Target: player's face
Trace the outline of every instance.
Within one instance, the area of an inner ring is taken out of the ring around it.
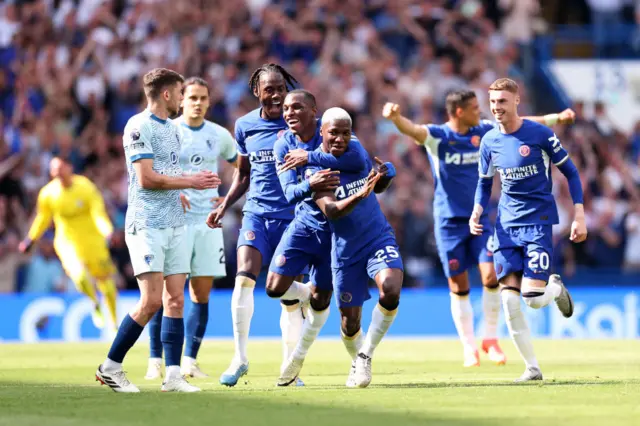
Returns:
[[[337,157],[341,156],[346,150],[351,138],[351,124],[346,120],[334,120],[322,124],[321,132],[323,139],[323,144],[326,151]]]
[[[315,119],[316,113],[316,109],[307,102],[304,95],[297,93],[286,95],[283,106],[283,116],[289,128],[294,134],[298,135],[316,126]]]
[[[64,179],[70,176],[71,172],[71,167],[67,164],[58,158],[53,158],[50,163],[50,174],[52,179],[60,178]]]
[[[206,87],[196,84],[191,84],[184,89],[183,109],[184,115],[191,118],[204,118],[210,105],[210,99],[208,90]]]
[[[258,97],[261,105],[266,116],[271,119],[277,119],[282,117],[284,100],[287,90],[284,78],[278,73],[269,72],[271,73],[263,73],[260,77],[258,92]]]
[[[168,112],[170,117],[174,117],[178,115],[183,98],[183,83],[178,83],[168,88],[165,92],[165,98]]]
[[[519,98],[516,94],[503,90],[501,91],[490,91],[489,94],[490,107],[493,115],[497,122],[502,123],[511,121],[517,115],[517,105],[519,102]]]
[[[480,119],[480,108],[479,103],[477,98],[472,98],[466,102],[466,105],[462,108],[458,110],[458,117],[465,125],[469,127],[473,127],[479,125]]]

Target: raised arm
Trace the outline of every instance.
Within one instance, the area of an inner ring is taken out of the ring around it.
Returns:
[[[383,117],[393,122],[397,129],[402,133],[413,138],[416,143],[420,145],[424,145],[429,135],[427,127],[413,123],[412,121],[401,114],[400,106],[398,104],[390,103],[385,103],[382,113]]]
[[[320,209],[329,220],[337,220],[347,215],[352,212],[359,202],[365,199],[369,196],[380,179],[381,175],[373,169],[368,176],[367,181],[360,191],[342,200],[338,200],[333,192],[323,192],[314,194],[314,200]]]
[[[551,127],[557,124],[570,124],[574,123],[576,115],[573,110],[568,108],[563,111],[559,113],[549,114],[541,116],[527,116],[522,118],[533,121],[546,126]]]

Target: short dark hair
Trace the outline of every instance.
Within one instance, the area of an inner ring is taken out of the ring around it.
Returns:
[[[157,99],[166,87],[175,85],[175,84],[184,82],[184,77],[175,71],[164,68],[155,68],[144,75],[143,80],[143,87],[146,96],[151,99]]]
[[[465,108],[468,102],[476,97],[476,93],[472,90],[458,90],[450,92],[446,97],[446,101],[445,102],[447,114],[454,117],[458,108]]]
[[[188,86],[194,85],[198,85],[206,88],[209,95],[210,95],[210,87],[206,80],[202,78],[194,76],[187,78],[184,82],[184,87],[185,91]]]
[[[273,63],[264,64],[253,72],[249,79],[249,86],[252,93],[255,94],[257,93],[259,86],[259,81],[262,74],[275,73],[281,75],[285,81],[285,85],[287,89],[293,89],[298,81],[283,67],[277,64]]]
[[[296,89],[289,92],[287,96],[292,95],[298,94],[303,96],[305,100],[310,106],[315,107],[317,106],[316,99],[314,95],[310,92],[308,90],[300,89]]]

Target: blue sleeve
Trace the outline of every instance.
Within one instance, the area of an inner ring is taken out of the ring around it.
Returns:
[[[309,152],[308,159],[308,164],[312,166],[318,166],[335,170],[350,172],[357,172],[363,170],[365,166],[365,159],[368,155],[357,139],[352,139],[349,144],[347,149],[343,155],[338,158],[330,154],[317,150]]]
[[[580,178],[579,173],[575,165],[570,158],[565,161],[558,167],[560,171],[564,174],[568,181],[571,196],[574,204],[583,204],[583,193],[582,186]]]
[[[480,178],[493,178],[495,172],[495,168],[493,164],[491,153],[490,142],[486,136],[482,138],[480,147],[479,174]]]
[[[543,150],[547,153],[553,164],[559,167],[565,162],[569,159],[568,153],[564,148],[554,132],[550,129],[540,125],[540,127],[544,129],[544,136],[545,140],[542,141],[542,146]]]
[[[245,156],[248,155],[246,148],[244,132],[242,128],[240,120],[236,121],[235,130],[235,138],[238,149],[238,153]]]
[[[481,177],[478,181],[475,196],[475,204],[479,204],[483,209],[485,212],[491,196],[491,192],[493,183],[493,178],[485,178]]]
[[[311,195],[311,190],[309,180],[304,180],[298,184],[297,180],[297,170],[289,170],[282,172],[279,171],[280,166],[284,163],[284,156],[288,153],[289,149],[287,142],[284,136],[279,138],[274,145],[274,152],[276,159],[276,165],[279,181],[285,196],[285,197],[289,203],[296,203]]]

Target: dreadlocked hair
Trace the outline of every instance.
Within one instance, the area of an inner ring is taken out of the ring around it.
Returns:
[[[277,64],[273,63],[264,64],[253,72],[249,80],[249,86],[252,93],[256,94],[258,90],[260,77],[262,74],[271,73],[271,72],[280,74],[284,78],[287,88],[291,89],[295,88],[295,84],[298,83],[297,79],[290,74],[285,68]]]

